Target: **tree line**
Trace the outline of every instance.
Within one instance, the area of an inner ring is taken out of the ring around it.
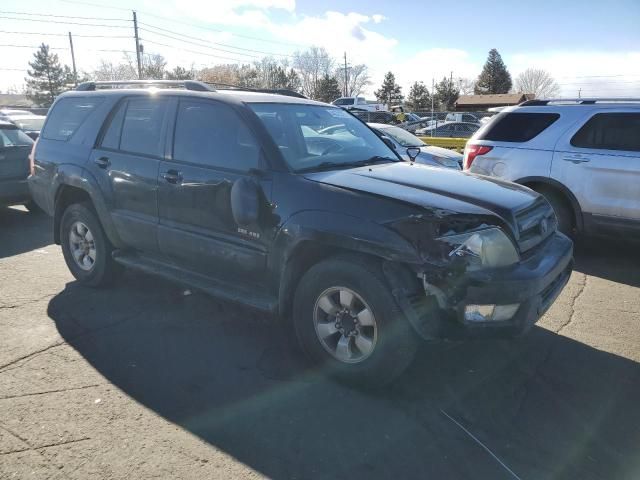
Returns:
[[[344,68],[322,47],[312,47],[304,51],[295,52],[292,56],[279,59],[265,57],[250,64],[219,64],[200,68],[179,66],[168,70],[165,58],[158,54],[143,54],[141,61],[141,74],[144,79],[159,79],[182,80],[195,79],[215,84],[261,89],[286,89],[302,93],[308,98],[325,102],[330,102],[341,96],[359,96],[371,83],[368,67],[362,64]],[[548,73],[542,70],[528,69],[517,78],[514,86],[511,76],[498,51],[492,48],[480,75],[475,80],[447,77],[435,84],[432,92],[422,81],[413,82],[405,99],[393,72],[387,72],[380,87],[374,93],[377,100],[388,105],[405,104],[410,110],[429,110],[433,107],[437,110],[452,110],[459,95],[473,93],[479,94],[506,93],[514,90],[520,93],[532,93],[540,97],[557,95],[559,88]],[[75,83],[89,80],[102,81],[130,80],[138,78],[137,59],[125,52],[119,62],[101,60],[93,72],[81,72],[76,79],[69,66],[61,64],[57,54],[51,52],[47,44],[42,44],[33,56],[26,80],[26,94],[38,105],[49,106],[58,94],[73,87]]]

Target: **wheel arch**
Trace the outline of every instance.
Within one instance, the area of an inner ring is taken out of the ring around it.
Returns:
[[[580,232],[584,230],[584,221],[582,209],[575,195],[563,184],[551,178],[534,176],[528,176],[514,181],[517,183],[528,187],[535,191],[537,186],[542,186],[550,188],[562,195],[568,202],[572,210],[576,229]]]

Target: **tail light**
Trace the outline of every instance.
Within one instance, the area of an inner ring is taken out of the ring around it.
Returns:
[[[32,146],[32,148],[28,158],[29,158],[29,167],[30,175],[34,175],[35,173],[35,151],[38,140],[36,139]]]
[[[465,150],[464,165],[464,170],[468,170],[477,156],[485,155],[494,148],[490,146],[478,145],[468,144]]]

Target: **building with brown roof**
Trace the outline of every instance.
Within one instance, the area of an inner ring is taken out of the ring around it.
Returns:
[[[485,110],[489,108],[496,107],[512,106],[517,105],[527,100],[535,99],[535,94],[527,94],[518,93],[514,94],[498,94],[476,95],[461,95],[455,103],[455,111],[476,111]]]

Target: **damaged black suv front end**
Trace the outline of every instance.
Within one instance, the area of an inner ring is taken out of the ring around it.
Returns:
[[[413,243],[423,262],[410,266],[422,287],[419,291],[391,264],[386,265],[386,270],[395,285],[402,285],[393,292],[415,329],[426,339],[448,338],[453,339],[486,336],[518,336],[530,329],[552,304],[567,283],[573,267],[573,246],[571,240],[557,231],[557,223],[552,208],[542,197],[502,217],[467,215],[441,211],[438,215],[417,215],[395,222],[389,226]]]

